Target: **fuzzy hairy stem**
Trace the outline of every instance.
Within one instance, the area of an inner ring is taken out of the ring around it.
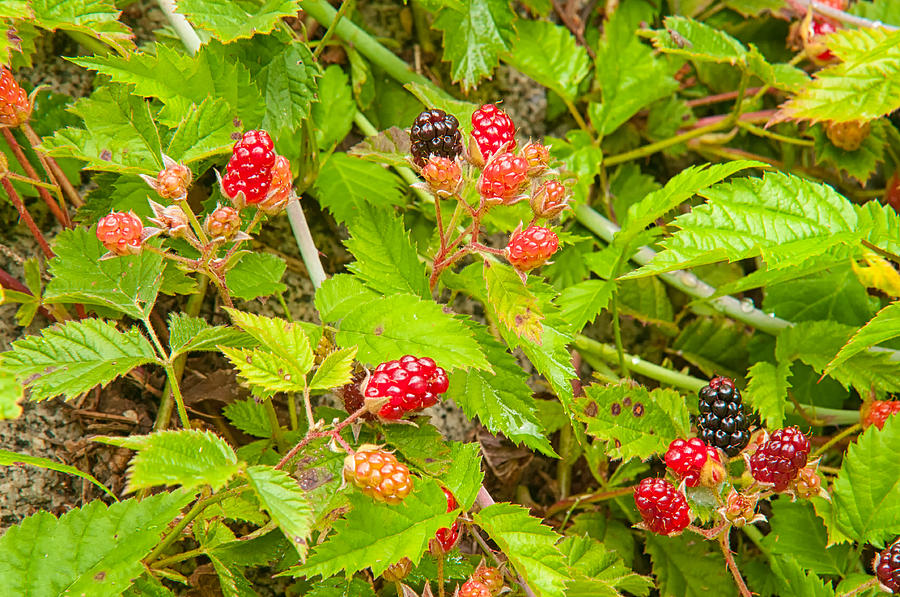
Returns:
[[[84,202],[80,195],[60,168],[55,159],[42,153],[38,148],[41,144],[41,140],[33,130],[30,125],[26,122],[19,127],[32,145],[39,160],[46,171],[51,181],[58,185],[74,207],[78,208],[83,206]]]
[[[39,176],[25,155],[21,147],[16,140],[11,130],[4,126],[1,130],[7,144],[27,175],[33,181],[28,181],[34,185],[41,197],[60,224],[64,227],[71,227],[71,221],[65,208],[65,204],[62,199],[62,195],[58,187],[51,185],[58,193],[59,203],[50,195],[46,188],[42,187],[39,181]],[[9,175],[13,175],[10,171]]]
[[[0,182],[23,221],[26,225],[34,238],[48,259],[53,258],[54,254],[48,243],[40,230],[37,226],[23,202],[7,177],[3,176]]]
[[[728,538],[730,535],[728,529],[719,536],[719,543],[724,557],[737,585],[742,597],[752,597],[752,594],[748,588],[739,570],[728,543]]]
[[[286,210],[301,257],[315,289],[318,289],[328,276],[325,272],[317,249],[299,200],[295,199],[288,202]]]

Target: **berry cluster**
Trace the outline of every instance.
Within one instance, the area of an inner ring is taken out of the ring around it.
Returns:
[[[806,465],[810,449],[809,439],[795,426],[774,431],[768,438],[749,458],[749,464],[752,475],[759,482],[773,485],[775,491],[784,491]]]
[[[12,74],[6,67],[0,66],[0,125],[9,126],[18,126],[24,123],[29,119],[32,108],[31,103],[26,93],[14,79]]]
[[[388,400],[379,408],[378,415],[385,419],[396,420],[411,412],[416,412],[436,404],[440,395],[448,390],[449,382],[445,369],[437,366],[433,360],[427,357],[419,358],[407,355],[399,359],[382,363],[376,367],[364,392],[366,401]]]
[[[721,449],[730,457],[738,455],[748,444],[750,439],[749,426],[750,422],[745,413],[740,391],[736,388],[732,380],[722,377],[715,377],[706,386],[699,391],[699,416],[698,425],[701,440],[708,445]]]
[[[393,504],[399,503],[411,492],[413,484],[410,473],[407,467],[399,462],[393,454],[380,449],[376,445],[364,444],[353,454],[348,455],[345,459],[343,470],[344,478],[355,485],[365,494],[377,500]]]
[[[661,478],[644,478],[634,492],[634,500],[644,525],[652,532],[663,535],[670,535],[679,533],[691,523],[691,517],[685,496],[666,480]]]
[[[99,220],[96,231],[96,236],[108,251],[114,255],[123,256],[139,253],[144,239],[144,229],[140,219],[133,211],[128,212],[113,212]]]

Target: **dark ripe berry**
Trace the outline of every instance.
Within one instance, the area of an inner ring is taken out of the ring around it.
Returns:
[[[454,522],[449,528],[444,527],[437,530],[435,538],[442,553],[446,553],[452,550],[455,546],[459,538],[459,527],[458,522]],[[451,512],[458,507],[458,503],[450,491],[442,487],[444,493],[447,500],[447,512]]]
[[[369,444],[365,444],[359,448],[355,454],[349,455],[345,458],[343,472],[345,479],[361,489],[363,493],[377,500],[393,504],[400,503],[411,491],[413,484],[408,468],[402,464],[390,453]]]
[[[439,395],[447,391],[449,385],[449,381],[445,370],[437,366],[433,360],[427,357],[419,358],[407,354],[402,359],[382,363],[376,367],[364,392],[365,399],[387,398],[388,402],[378,411],[381,418],[398,420],[407,413],[421,410],[437,403]]]
[[[498,568],[481,565],[471,574],[471,579],[484,585],[490,591],[492,595],[496,595],[503,589],[504,585],[503,575]]]
[[[883,429],[886,421],[889,417],[900,412],[900,401],[873,401],[866,412],[863,422],[864,426],[874,425],[879,429]]]
[[[489,588],[482,583],[471,578],[465,582],[459,590],[457,597],[492,597],[492,594]]]
[[[459,123],[456,117],[438,109],[432,109],[421,112],[414,121],[410,131],[411,153],[415,163],[420,166],[424,165],[430,156],[444,157],[453,160],[462,153],[462,138],[459,129]]]
[[[721,449],[730,457],[734,457],[746,447],[750,439],[749,427],[750,421],[744,411],[740,392],[729,378],[717,377],[699,391],[699,412],[698,427],[701,439],[705,444]]]
[[[895,172],[889,180],[887,184],[884,200],[884,202],[891,206],[896,212],[900,213],[900,172]],[[896,111],[891,117],[892,122],[896,128],[900,128],[900,111]],[[895,115],[898,117],[895,123]]]
[[[701,481],[701,475],[708,460],[712,460],[718,463],[720,459],[718,453],[715,449],[708,446],[701,440],[697,438],[677,439],[671,442],[664,458],[667,466],[683,479],[687,487],[697,487]]]
[[[513,234],[506,248],[506,256],[510,264],[520,271],[528,271],[545,263],[558,250],[558,238],[552,230],[538,226],[532,225],[526,229]]]
[[[691,517],[686,499],[671,483],[661,478],[645,478],[640,483],[634,494],[635,503],[646,527],[652,532],[663,535],[669,535],[680,532],[690,524]]]
[[[518,196],[528,180],[528,163],[525,158],[508,152],[493,157],[484,168],[478,182],[478,191],[483,197],[488,198],[498,199],[505,203],[510,203]]]
[[[0,66],[0,125],[19,126],[29,119],[32,107],[27,95],[14,79],[12,74],[7,68]]]
[[[473,127],[472,135],[475,140],[484,160],[489,160],[492,155],[498,151],[507,143],[505,151],[512,151],[515,147],[515,127],[508,115],[493,104],[486,104],[474,112],[471,120]]]
[[[809,439],[795,426],[774,431],[769,437],[750,457],[750,467],[753,477],[758,481],[774,485],[776,491],[784,491],[806,464],[810,449]]]
[[[108,251],[120,256],[135,254],[139,252],[142,244],[143,225],[139,217],[133,212],[113,212],[99,220],[96,232],[96,236]]]
[[[898,541],[882,551],[877,557],[874,565],[876,577],[881,584],[895,594],[900,594],[900,541]]]
[[[235,199],[239,192],[243,192],[247,204],[256,204],[266,198],[272,179],[271,172],[276,160],[273,144],[268,132],[260,130],[250,130],[243,134],[242,138],[234,144],[232,156],[227,166],[226,173],[222,181],[225,192],[229,198]]]
[[[826,134],[833,145],[845,151],[857,151],[870,133],[870,126],[869,122],[850,121],[851,122],[832,122],[826,123],[825,128]]]

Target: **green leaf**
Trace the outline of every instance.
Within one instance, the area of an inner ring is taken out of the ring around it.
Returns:
[[[241,567],[221,559],[215,553],[207,553],[218,576],[223,597],[255,597],[258,595],[253,589],[251,584],[244,575]]]
[[[712,595],[719,597],[730,597],[737,594],[733,579],[728,573],[723,557],[718,549],[712,550],[708,547],[710,542],[698,541],[688,536],[662,537],[648,534],[646,538],[646,549],[652,560],[654,574],[657,578],[660,594],[676,597],[708,597]]]
[[[453,81],[461,83],[464,91],[476,86],[482,79],[490,76],[497,65],[501,54],[510,49],[509,42],[513,35],[513,23],[515,16],[509,3],[498,0],[471,0],[456,7],[445,7],[438,14],[432,26],[443,31],[443,59],[451,63],[451,74]]]
[[[561,309],[561,317],[571,325],[573,329],[580,330],[588,323],[593,322],[597,316],[608,306],[616,286],[615,280],[588,280],[565,288],[559,298]]]
[[[349,226],[351,237],[344,244],[357,260],[347,267],[370,287],[385,295],[404,293],[416,295],[422,298],[430,298],[431,294],[429,287],[424,264],[420,260],[402,220],[387,209],[377,209],[366,203],[360,203],[357,207],[357,216]]]
[[[162,256],[145,250],[138,255],[99,260],[107,251],[96,237],[95,232],[81,227],[60,232],[54,245],[56,257],[49,262],[49,268],[52,278],[46,289],[44,299],[48,303],[78,303],[103,306],[123,313],[136,319],[148,319],[162,281]]]
[[[311,107],[311,115],[316,128],[316,142],[318,147],[322,149],[329,149],[342,141],[351,130],[356,107],[347,76],[339,65],[334,64],[327,67],[318,82],[318,99]]]
[[[790,362],[779,362],[777,366],[765,361],[758,361],[748,371],[749,383],[744,393],[745,400],[758,412],[768,428],[773,429],[779,428],[784,424],[785,410],[785,403],[788,397],[788,391],[791,386],[788,380],[791,374]]]
[[[223,412],[233,425],[247,434],[262,438],[270,438],[273,434],[270,420],[265,405],[252,398],[243,400],[238,400],[224,407]]]
[[[900,302],[894,302],[881,310],[867,324],[854,334],[850,341],[842,347],[840,351],[825,369],[825,374],[829,373],[852,357],[869,348],[900,336]]]
[[[783,594],[795,597],[834,597],[835,593],[830,583],[823,582],[814,572],[804,572],[797,560],[791,557],[783,557],[781,558],[773,558],[771,562],[771,571],[782,586]]]
[[[639,17],[635,17],[641,6],[624,4],[620,9],[615,11],[604,27],[604,38],[599,41],[595,60],[596,78],[602,90],[602,103],[591,102],[588,107],[588,114],[595,129],[603,135],[612,133],[646,106],[675,92],[678,86],[672,66],[655,56],[652,50],[634,34]]]
[[[460,319],[445,313],[440,305],[432,301],[405,294],[396,294],[386,297],[382,297],[360,305],[343,318],[336,339],[340,346],[358,346],[358,359],[362,362],[371,364],[399,358],[407,354],[430,356],[442,367],[448,370],[475,368],[490,371],[491,367],[477,343]]]
[[[233,328],[222,326],[210,326],[205,320],[182,313],[171,313],[169,317],[169,327],[170,333],[169,344],[173,359],[178,354],[194,351],[216,351],[219,346],[238,347],[244,347],[255,343],[247,334]]]
[[[133,35],[130,29],[118,19],[121,13],[112,0],[30,0],[30,6],[35,22],[45,29],[77,32],[99,40],[115,49],[119,54],[126,54],[134,48]],[[23,13],[16,13],[14,17],[24,16]]]
[[[45,458],[31,456],[17,453],[5,450],[0,450],[0,466],[22,466],[29,465],[76,476],[89,481],[98,487],[106,493],[112,498],[118,502],[118,498],[108,488],[91,475],[72,466],[67,465]]]
[[[58,519],[48,512],[42,511],[24,520],[20,525],[9,528],[0,539],[0,578],[5,592],[12,595],[117,595],[126,590],[145,569],[141,560],[149,553],[167,527],[192,496],[183,492],[171,492],[148,497],[140,501],[132,499],[107,506],[98,500],[67,513]]]
[[[272,253],[254,252],[243,255],[240,260],[226,275],[226,283],[229,290],[232,295],[243,300],[252,300],[258,297],[264,297],[285,291],[288,287],[280,281],[286,269],[286,262]]]
[[[242,466],[232,448],[222,439],[209,431],[189,430],[172,430],[156,432],[141,436],[118,437],[102,436],[95,438],[99,442],[138,451],[131,462],[128,474],[128,492],[160,485],[178,485],[188,488],[209,485],[215,490],[225,485],[239,470]]]
[[[303,392],[306,386],[305,373],[309,371],[298,367],[294,360],[263,349],[242,349],[228,348],[223,346],[219,348],[231,362],[236,369],[239,376],[250,388],[254,395],[260,398],[269,398],[279,392]]]
[[[464,510],[471,508],[483,483],[484,475],[482,468],[481,448],[477,442],[468,443],[456,442],[450,442],[450,467],[440,478],[441,482],[453,495]]]
[[[194,57],[162,44],[152,45],[149,52],[136,52],[127,57],[106,56],[72,59],[79,65],[110,77],[113,81],[133,86],[135,94],[159,99],[165,106],[158,116],[159,121],[170,126],[176,126],[192,111],[210,97],[226,101],[230,107],[229,120],[239,119],[244,128],[257,127],[262,121],[266,109],[259,90],[248,69],[232,56],[227,55],[226,46],[215,42],[204,44]],[[241,132],[241,128],[235,127],[234,132]]]
[[[40,336],[29,336],[13,342],[11,351],[0,354],[0,364],[5,371],[13,373],[17,379],[28,387],[31,400],[43,400],[61,395],[67,400],[77,397],[97,385],[104,386],[112,380],[127,373],[135,367],[156,361],[156,355],[148,340],[134,327],[124,333],[117,330],[113,324],[102,320],[89,318],[44,328]]]
[[[0,420],[9,420],[18,418],[22,414],[22,409],[20,403],[24,397],[24,387],[11,372],[0,368]]]
[[[265,466],[252,466],[247,468],[246,473],[250,483],[260,500],[261,505],[267,511],[296,549],[301,558],[305,557],[307,550],[307,540],[311,532],[313,520],[313,512],[308,500],[296,481],[284,471]]]
[[[584,388],[586,395],[576,399],[576,416],[587,424],[586,433],[606,442],[608,457],[626,460],[633,458],[645,459],[657,453],[664,453],[672,440],[687,435],[690,429],[689,413],[683,397],[676,391],[669,389],[656,389],[651,392],[640,386],[636,387],[629,382],[622,382],[616,385],[603,386],[593,385]]]
[[[540,343],[542,330],[541,321],[543,317],[536,298],[528,289],[513,268],[509,265],[484,260],[483,270],[487,291],[487,299],[493,312],[496,314],[498,322],[515,335],[528,341]]]
[[[626,226],[616,234],[615,242],[623,247],[647,227],[699,192],[742,170],[750,168],[767,168],[765,163],[743,160],[711,165],[705,164],[690,167],[680,172],[670,179],[663,188],[649,194],[642,200],[629,207]]]
[[[620,597],[619,589],[638,595],[647,595],[653,586],[652,580],[638,575],[631,571],[616,553],[598,541],[586,536],[568,536],[560,543],[559,549],[567,557],[567,563],[573,573],[574,581],[568,584],[566,590],[566,597],[599,597],[603,596]]]
[[[882,430],[872,425],[855,444],[850,445],[842,463],[841,470],[834,484],[832,494],[840,528],[851,538],[862,543],[868,542],[880,546],[893,539],[900,531],[900,417],[889,417]]]
[[[352,223],[357,217],[364,202],[377,207],[386,207],[404,204],[405,200],[401,180],[386,168],[363,159],[336,151],[321,166],[315,185],[316,197],[323,208],[327,208],[340,223]]]
[[[779,334],[776,347],[776,357],[779,361],[799,359],[820,373],[824,372],[827,366],[849,340],[855,330],[854,326],[844,326],[830,321],[798,323]],[[833,368],[828,374],[845,387],[853,387],[863,395],[873,389],[891,392],[900,391],[900,371],[891,351],[879,351],[873,350],[858,353]]]
[[[350,382],[352,378],[352,369],[357,350],[355,346],[350,348],[340,349],[332,352],[325,358],[317,369],[310,383],[310,390],[324,390],[342,386]]]
[[[578,377],[572,364],[568,346],[572,341],[571,335],[555,327],[543,324],[542,341],[540,345],[530,342],[511,342],[508,336],[503,337],[511,348],[517,346],[522,350],[534,366],[549,382],[554,392],[568,412],[571,408],[573,397],[571,380]]]
[[[835,263],[827,256],[821,266],[816,266],[817,272],[785,282],[767,284],[763,306],[766,311],[793,322],[824,320],[832,320],[846,325],[863,326],[874,314],[866,289],[859,281],[847,260]]]
[[[881,28],[844,29],[829,36],[828,45],[842,60],[838,63],[817,71],[812,82],[781,106],[778,117],[785,119],[844,122],[851,121],[871,121],[894,111],[900,107],[900,31],[891,32]]]
[[[334,523],[334,533],[323,543],[317,546],[304,565],[290,569],[298,576],[312,577],[318,575],[326,578],[343,571],[349,575],[370,566],[374,575],[380,575],[390,565],[405,557],[417,564],[427,547],[428,543],[439,528],[450,526],[459,512],[446,512],[446,499],[441,489],[434,481],[420,478],[415,480],[414,490],[399,505],[391,506],[376,501],[354,490],[349,497],[352,508],[345,518]]]
[[[579,84],[590,71],[590,59],[585,49],[577,44],[575,37],[565,27],[541,20],[520,20],[516,25],[517,36],[505,60],[511,65],[544,86],[552,90],[565,99],[574,102],[577,98]]]
[[[345,155],[357,158],[383,166],[402,167],[409,167],[408,159],[411,146],[409,132],[396,126],[391,127],[374,135],[369,136],[352,147]],[[336,153],[332,156],[340,156],[340,153]],[[460,129],[463,125],[461,120]]]
[[[358,277],[346,274],[338,274],[325,280],[316,292],[315,299],[316,307],[323,321],[334,322],[342,319],[362,304],[377,299],[379,295],[364,285]]]
[[[418,418],[416,426],[408,425],[386,425],[382,428],[385,442],[397,450],[403,457],[403,461],[431,475],[439,475],[445,472],[450,464],[450,450],[438,429],[424,418]]]
[[[478,325],[475,329],[477,339],[493,368],[493,372],[473,369],[451,373],[447,396],[453,399],[469,418],[478,417],[482,424],[492,433],[502,433],[510,440],[516,443],[523,443],[551,457],[555,454],[536,415],[533,392],[527,384],[527,376],[513,356],[482,327]]]
[[[256,34],[270,32],[283,17],[296,15],[298,10],[298,0],[266,0],[261,7],[256,3],[227,0],[178,0],[178,12],[185,15],[191,23],[201,29],[208,31],[216,38],[224,42],[232,41],[236,39],[249,38]]]
[[[234,141],[231,136],[235,131],[231,108],[228,103],[219,98],[207,98],[194,109],[190,111],[178,125],[165,150],[166,155],[181,163],[190,164],[222,154],[230,154]]]
[[[282,319],[262,316],[233,309],[226,309],[235,325],[239,327],[256,339],[263,347],[285,359],[294,362],[292,369],[299,371],[302,377],[312,368],[314,360],[309,337],[303,325],[299,323],[288,322]]]
[[[785,500],[772,501],[773,513],[768,517],[772,528],[771,532],[764,538],[764,545],[775,555],[788,558],[793,557],[805,569],[818,574],[843,576],[850,553],[850,545],[846,544],[827,547],[827,533],[822,519],[818,518],[812,505],[808,502],[792,502]]]
[[[801,262],[806,258],[837,244],[851,244],[857,240],[857,217],[851,203],[828,186],[781,173],[768,173],[761,178],[748,178],[718,185],[699,193],[708,199],[707,203],[693,208],[691,212],[675,219],[674,224],[682,229],[663,242],[664,248],[651,263],[624,277],[639,277],[726,260],[731,261],[761,256],[770,267],[784,267]]]
[[[474,520],[502,550],[516,570],[521,575],[538,597],[566,596],[565,584],[570,578],[563,556],[555,545],[560,537],[551,528],[542,524],[539,519],[530,516],[524,507],[508,503],[497,503],[481,510],[474,515]]]
[[[55,157],[76,158],[87,163],[87,168],[93,170],[137,174],[141,173],[154,176],[163,168],[161,139],[147,101],[130,93],[123,85],[110,84],[97,89],[90,97],[81,99],[71,108],[72,112],[84,120],[84,128],[69,127],[58,130],[54,135],[43,139],[41,148],[50,155]]]

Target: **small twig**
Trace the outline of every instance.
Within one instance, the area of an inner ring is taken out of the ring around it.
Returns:
[[[877,577],[873,578],[852,590],[848,592],[842,594],[837,597],[851,597],[869,589],[875,587],[880,583]]]
[[[721,534],[719,538],[719,543],[729,569],[731,571],[742,597],[752,597],[752,594],[746,585],[743,579],[735,561],[728,542],[728,538],[730,534],[727,530]]]
[[[565,511],[574,505],[595,503],[628,495],[634,492],[634,487],[630,486],[597,493],[577,495],[559,501],[548,507],[544,513],[544,517],[548,518],[560,512]]]
[[[72,205],[77,208],[82,207],[84,202],[80,195],[60,168],[55,159],[43,153],[37,149],[41,144],[41,140],[36,134],[27,122],[20,127],[26,137],[32,145],[38,158],[51,180],[60,187]]]
[[[354,0],[343,0],[329,27],[328,28],[318,44],[313,54],[313,58],[317,60],[328,43],[335,33],[335,31],[340,21],[348,11]]]
[[[860,431],[862,426],[859,422],[847,428],[834,436],[827,442],[820,447],[813,453],[809,457],[810,460],[814,459],[845,438]]]
[[[4,176],[0,181],[2,185],[19,214],[33,236],[38,243],[47,258],[53,258],[54,254],[39,228],[38,228],[24,204],[12,185],[8,178]]]
[[[34,168],[28,160],[12,132],[9,128],[3,126],[2,131],[7,144],[27,175],[30,179],[28,182],[36,187],[41,197],[62,226],[67,227],[71,227],[71,222],[67,212],[66,212],[60,189],[53,185],[49,186],[59,194],[59,203],[51,197],[48,191],[42,185],[46,184],[39,181],[39,176]],[[10,171],[9,176],[14,177],[13,173]]]
[[[328,437],[337,437],[344,428],[367,412],[366,407],[362,407],[353,413],[348,417],[339,423],[331,430],[319,432],[312,431],[308,432],[306,436],[286,454],[282,458],[274,468],[278,469],[282,468],[293,458],[307,445],[313,440]]]

